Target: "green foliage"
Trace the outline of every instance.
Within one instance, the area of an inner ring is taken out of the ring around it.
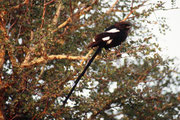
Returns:
[[[0,84],[3,98],[3,110],[6,119],[43,119],[59,119],[76,120],[81,119],[114,120],[118,119],[127,120],[135,119],[140,120],[162,120],[179,119],[180,103],[179,91],[173,92],[170,88],[179,86],[180,82],[179,74],[172,64],[174,60],[168,58],[164,59],[159,53],[161,49],[157,43],[153,41],[157,38],[148,27],[155,25],[156,21],[150,20],[150,15],[154,12],[165,8],[163,1],[145,4],[144,2],[135,0],[133,5],[137,10],[127,19],[133,23],[133,27],[127,41],[120,46],[107,51],[103,51],[90,67],[71,97],[69,103],[66,107],[62,108],[62,101],[64,100],[71,88],[71,83],[75,80],[79,73],[83,68],[80,64],[81,60],[61,59],[49,59],[48,56],[53,55],[62,55],[83,56],[88,53],[87,45],[95,35],[101,32],[107,27],[116,22],[123,20],[130,12],[131,1],[119,1],[115,6],[113,12],[111,9],[112,1],[102,0],[94,3],[88,0],[68,0],[54,1],[32,0],[26,3],[22,0],[1,1],[0,13],[6,10],[6,14],[4,15],[6,31],[8,36],[8,40],[4,41],[5,51],[4,61],[1,77],[2,84]],[[165,18],[160,18],[160,32],[165,33],[168,28]],[[56,19],[57,23],[52,22],[55,18],[57,10],[60,5],[60,16]],[[65,26],[59,28],[68,18],[71,18]],[[44,58],[43,62],[32,63],[40,58]],[[29,65],[26,67],[21,67],[25,60]],[[0,38],[6,40],[2,28],[0,34],[5,38]],[[12,60],[12,57],[16,58],[16,66]],[[172,0],[172,4],[176,3]]]

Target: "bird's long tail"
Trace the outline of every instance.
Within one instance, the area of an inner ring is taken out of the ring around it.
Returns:
[[[98,47],[96,51],[85,67],[81,74],[80,74],[74,83],[74,85],[72,89],[71,90],[63,103],[63,105],[64,107],[66,103],[69,98],[73,92],[78,83],[81,78],[85,73],[88,68],[91,64],[97,55],[99,52],[100,54],[100,52],[102,49],[102,47]]]

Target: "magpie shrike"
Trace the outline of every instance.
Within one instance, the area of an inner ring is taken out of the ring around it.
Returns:
[[[71,90],[63,103],[63,107],[64,106],[74,90],[79,81],[86,71],[96,56],[102,49],[103,48],[108,49],[116,46],[121,45],[121,43],[125,41],[128,35],[130,29],[132,25],[131,23],[126,21],[122,21],[122,22],[115,23],[115,24],[107,28],[104,32],[97,35],[95,37],[92,42],[87,46],[91,48],[96,47],[98,47],[96,51],[85,67],[81,74],[80,74],[74,83],[74,85],[72,89]]]

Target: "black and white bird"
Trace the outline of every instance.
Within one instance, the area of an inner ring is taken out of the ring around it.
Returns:
[[[132,26],[130,22],[124,21],[125,22],[120,22],[113,25],[106,29],[105,32],[99,34],[94,37],[96,38],[94,38],[92,43],[90,43],[88,47],[94,47],[98,46],[103,47],[106,49],[120,45],[121,43],[125,41],[128,35],[128,33],[131,27]]]
[[[91,48],[96,47],[98,47],[96,51],[85,67],[81,74],[80,74],[74,83],[74,85],[70,92],[63,103],[63,107],[64,106],[74,90],[79,81],[86,71],[94,59],[97,55],[102,49],[103,48],[107,49],[118,46],[118,45],[122,45],[120,44],[125,41],[128,35],[130,29],[132,25],[131,23],[126,21],[121,21],[123,22],[119,22],[109,27],[105,30],[106,31],[95,36],[96,37],[92,40],[94,41],[87,46]]]

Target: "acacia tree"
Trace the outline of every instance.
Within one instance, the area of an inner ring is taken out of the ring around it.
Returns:
[[[168,27],[163,18],[159,18],[159,22],[155,21],[149,20],[150,15],[155,11],[165,9],[163,1],[155,3],[144,0],[140,1],[136,0],[129,1],[125,0],[116,0],[112,1],[102,0],[38,0],[40,1],[32,0],[0,0],[0,83],[0,114],[2,119],[62,119],[104,119],[108,120],[123,119],[144,119],[148,120],[157,119],[179,119],[179,112],[180,108],[178,92],[174,93],[170,90],[166,90],[172,86],[179,86],[179,74],[175,68],[171,66],[173,63],[173,59],[163,59],[159,53],[160,48],[157,43],[153,42],[156,37],[149,28],[152,25],[159,25],[160,31],[164,33]],[[95,35],[103,31],[107,27],[122,20],[127,20],[133,22],[133,27],[127,41],[120,46],[107,51],[103,50],[101,54],[96,59],[84,76],[65,107],[61,106],[63,101],[67,95],[71,87],[72,83],[76,78],[88,59],[90,58],[93,51],[86,48],[87,45]],[[175,5],[174,0],[171,5]]]

